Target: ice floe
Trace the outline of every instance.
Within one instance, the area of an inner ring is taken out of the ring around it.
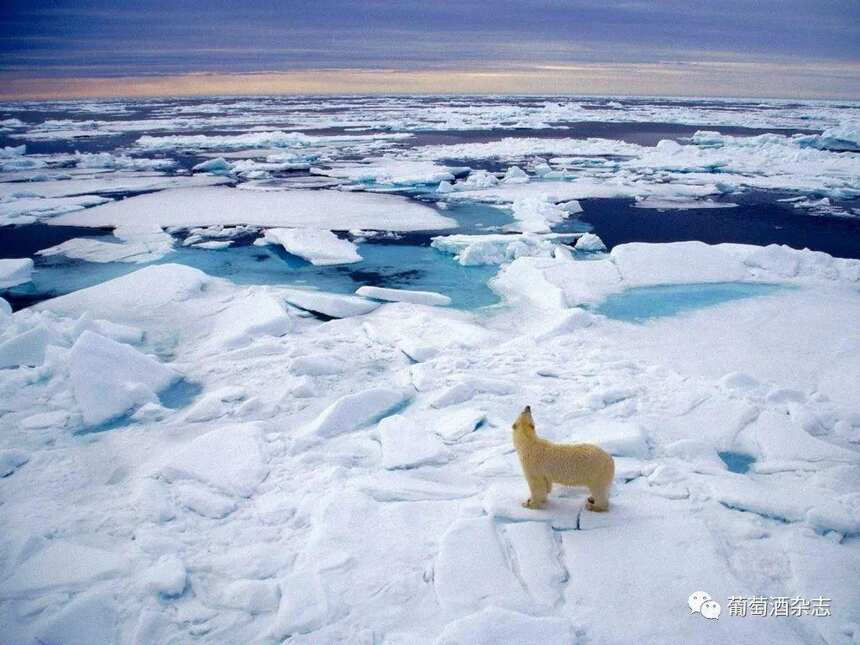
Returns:
[[[349,241],[340,238],[330,231],[310,229],[280,228],[266,229],[263,239],[265,243],[280,245],[289,253],[300,257],[317,266],[323,266],[359,262],[362,258],[358,253],[356,245]]]
[[[28,258],[21,258],[19,259],[0,259],[0,288],[6,288],[25,283],[30,281],[34,265],[32,260]]]
[[[119,226],[131,223],[144,223],[160,226],[179,226],[183,227],[244,224],[266,227],[294,227],[331,230],[371,229],[400,231],[446,229],[456,225],[452,219],[439,215],[432,209],[397,196],[327,191],[298,190],[265,192],[236,190],[228,188],[167,190],[128,199],[51,220],[56,224],[97,227],[102,226]]]

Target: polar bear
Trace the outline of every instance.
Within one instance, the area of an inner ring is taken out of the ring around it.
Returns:
[[[540,508],[545,502],[554,482],[570,486],[587,486],[591,494],[587,501],[586,508],[593,511],[607,511],[609,507],[609,490],[614,477],[615,467],[613,458],[598,446],[586,443],[568,444],[556,444],[537,436],[530,406],[526,406],[513,425],[513,441],[532,495],[522,505],[527,508]]]

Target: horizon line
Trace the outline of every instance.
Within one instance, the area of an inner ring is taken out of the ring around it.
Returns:
[[[181,74],[60,77],[23,77],[14,73],[0,72],[0,100],[4,101],[255,96],[407,96],[411,95],[462,96],[475,95],[536,96],[592,96],[701,98],[860,101],[860,63],[787,65],[764,63],[708,63],[701,64],[646,63],[642,64],[593,63],[561,68],[541,66],[530,69],[444,69],[422,70],[326,68],[282,71],[228,72],[190,72]]]

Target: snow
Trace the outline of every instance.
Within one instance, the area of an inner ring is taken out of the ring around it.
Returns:
[[[326,439],[344,433],[351,432],[380,420],[399,408],[408,401],[408,396],[404,391],[393,389],[373,388],[339,398],[319,414],[316,419],[302,430],[301,435],[305,437]]]
[[[6,477],[11,475],[22,466],[29,462],[30,457],[25,451],[15,449],[0,450],[0,477]]]
[[[0,368],[6,368],[22,366],[34,366],[41,365],[44,360],[46,348],[49,344],[56,344],[59,340],[56,334],[42,324],[0,342]]]
[[[246,346],[260,336],[282,336],[292,329],[292,320],[280,301],[267,294],[259,293],[233,303],[218,314],[215,320],[208,343],[213,348],[235,349]]]
[[[434,292],[384,288],[368,286],[363,286],[356,290],[357,295],[378,300],[393,302],[405,302],[409,303],[433,306],[446,306],[451,304],[451,299],[447,296]]]
[[[397,414],[385,418],[380,421],[377,428],[382,448],[382,463],[384,468],[388,469],[411,468],[427,464],[437,464],[447,462],[450,457],[443,443],[434,435],[426,429],[419,426],[409,418]]]
[[[34,265],[32,259],[25,258],[19,259],[0,259],[0,288],[6,288],[26,283],[30,281]]]
[[[55,587],[74,587],[83,588],[96,580],[115,577],[123,572],[127,567],[126,559],[117,553],[62,540],[52,540],[43,548],[28,558],[18,566],[12,576],[4,580],[3,595],[18,595]]]
[[[456,520],[442,536],[438,555],[434,564],[434,587],[440,605],[447,610],[473,611],[487,605],[498,605],[520,607],[528,604],[527,598],[516,576],[508,564],[503,546],[494,523],[489,517],[479,517]]]
[[[108,591],[101,590],[82,594],[76,598],[54,616],[38,625],[36,632],[36,642],[46,645],[89,645],[93,643],[119,643],[119,622],[120,618],[114,594]]]
[[[142,575],[142,583],[146,590],[152,593],[169,597],[181,595],[187,584],[187,571],[181,560],[174,556],[163,556],[148,570]]]
[[[569,621],[563,618],[549,617],[539,617],[494,607],[489,607],[478,612],[452,622],[445,628],[436,641],[436,645],[491,645],[502,642],[516,643],[520,645],[570,645],[579,641],[575,639]]]
[[[244,497],[250,497],[267,475],[268,470],[262,449],[262,430],[257,426],[251,424],[225,426],[208,432],[199,436],[174,455],[160,470],[160,474],[168,481],[192,480],[206,484],[228,495]]]
[[[86,424],[95,426],[123,415],[149,402],[157,402],[157,394],[178,380],[180,376],[170,368],[126,345],[87,330],[82,333],[71,349],[69,356],[70,377],[75,398]]]
[[[278,585],[273,581],[247,579],[249,580],[237,580],[228,584],[222,592],[221,603],[228,607],[245,611],[254,614],[274,611],[278,608],[280,597],[280,591]]]
[[[315,266],[324,266],[360,262],[362,258],[358,253],[356,245],[349,241],[337,237],[333,232],[324,230],[284,228],[266,229],[263,240],[270,244],[281,245],[287,252],[305,259]]]
[[[50,223],[55,224],[96,227],[115,226],[137,223],[159,226],[251,225],[265,227],[292,227],[329,230],[335,227],[339,230],[359,229],[404,231],[445,229],[455,226],[454,220],[439,215],[432,209],[397,196],[348,192],[300,190],[261,192],[236,190],[222,187],[196,189],[174,189],[143,195],[53,218]]]
[[[301,572],[290,575],[281,581],[281,598],[277,613],[270,634],[271,638],[282,639],[299,634],[311,632],[320,627],[328,616],[328,609],[324,591],[322,587],[318,576],[309,572]]]

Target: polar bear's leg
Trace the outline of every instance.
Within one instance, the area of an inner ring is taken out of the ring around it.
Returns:
[[[547,479],[542,475],[525,475],[530,489],[531,497],[522,504],[527,508],[538,508],[546,502],[548,492],[547,487]]]
[[[546,494],[548,495],[552,490],[552,480],[548,478],[545,478],[546,490]]]
[[[609,510],[609,504],[608,489],[590,489],[591,495],[587,500],[586,505],[586,509],[597,512],[604,512]]]

